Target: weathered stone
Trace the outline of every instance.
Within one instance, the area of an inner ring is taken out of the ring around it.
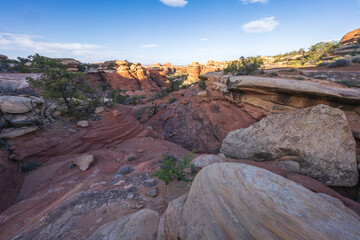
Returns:
[[[130,240],[139,239],[146,239],[150,240],[152,239],[156,239],[156,235],[159,219],[158,213],[152,210],[148,209],[143,209],[132,214],[121,218],[106,224],[101,227],[92,234],[87,240],[114,239]]]
[[[7,139],[14,138],[25,135],[29,133],[31,133],[37,131],[39,128],[36,126],[30,126],[30,127],[12,128],[3,129],[0,135],[0,139],[1,138]]]
[[[85,120],[84,121],[80,121],[75,125],[78,127],[85,128],[89,127],[89,122]]]
[[[167,239],[173,240],[180,239],[360,239],[360,217],[351,210],[346,207],[338,200],[327,195],[315,193],[298,184],[266,170],[245,164],[229,163],[217,163],[204,168],[196,177],[188,195],[184,195],[170,203],[164,215],[165,222],[164,226]]]
[[[200,97],[203,98],[207,97],[207,91],[201,91],[196,94]]]
[[[327,185],[336,186],[353,186],[357,184],[358,180],[358,174],[356,163],[355,141],[350,130],[345,114],[340,110],[324,105],[317,105],[319,106],[278,114],[273,114],[268,116],[252,126],[246,129],[240,129],[229,133],[222,143],[221,152],[229,157],[243,159],[248,159],[256,161],[263,161],[272,160],[286,156],[295,156],[301,168],[300,173],[314,178],[322,182]]]
[[[224,159],[217,155],[203,155],[194,159],[192,163],[193,163],[194,167],[201,169],[211,164],[216,163],[223,162],[224,160]]]
[[[14,114],[25,113],[31,111],[31,109],[36,108],[41,108],[41,106],[45,103],[42,99],[34,97],[30,97],[30,98],[26,97],[14,96],[0,96],[0,110],[6,113],[10,113]]]
[[[79,167],[81,171],[86,171],[94,160],[94,156],[90,154],[84,154],[77,157],[73,160],[74,164],[78,166]]]
[[[96,108],[95,109],[95,114],[99,114],[103,112],[105,109],[102,107],[98,107]]]
[[[294,161],[279,161],[277,165],[280,169],[283,169],[293,173],[299,173],[301,168],[299,163]]]
[[[155,197],[157,196],[157,188],[155,188],[157,187],[153,188],[146,193],[148,196]]]

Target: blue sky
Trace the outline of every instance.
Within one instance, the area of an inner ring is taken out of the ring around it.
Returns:
[[[19,56],[24,57],[36,53],[52,57],[71,57],[86,62],[95,62],[118,59],[145,64],[170,62],[174,64],[185,65],[194,61],[205,62],[209,60],[227,60],[236,59],[242,56],[271,55],[308,47],[320,41],[339,40],[344,34],[360,27],[360,0],[187,0],[45,0],[0,0],[0,54],[4,54],[12,58]]]

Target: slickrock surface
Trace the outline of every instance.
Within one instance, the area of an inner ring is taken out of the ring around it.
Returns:
[[[290,239],[360,239],[360,218],[354,212],[347,208],[339,201],[323,194],[314,193],[295,183],[263,169],[243,164],[224,163],[210,165],[202,170],[195,179],[189,193],[171,202],[164,215],[165,221],[164,226],[167,239]]]

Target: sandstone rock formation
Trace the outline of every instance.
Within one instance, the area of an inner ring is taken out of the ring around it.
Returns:
[[[8,160],[8,154],[6,150],[0,150],[0,193],[1,191],[0,198],[0,213],[15,203],[16,198],[21,187],[22,181],[23,181],[23,177],[21,173],[19,173],[17,165]]]
[[[30,97],[10,96],[0,96],[0,108],[2,112],[15,114],[24,113],[30,112],[32,108],[41,108],[41,106],[45,103],[42,99],[34,97]]]
[[[85,128],[89,127],[90,126],[88,121],[84,120],[77,122],[76,126],[78,127]]]
[[[355,239],[360,238],[360,218],[351,210],[347,208],[338,200],[323,194],[314,193],[297,184],[268,171],[248,165],[231,163],[211,164],[205,168],[196,176],[189,193],[171,202],[163,217],[164,233],[167,239],[290,239]]]
[[[355,30],[354,30],[348,33],[341,39],[340,43],[344,45],[352,44],[357,43],[357,42],[360,38],[360,28]]]
[[[74,164],[78,166],[79,167],[81,171],[86,171],[94,161],[94,155],[90,154],[81,154],[83,155],[76,156],[73,160]]]
[[[60,62],[68,67],[68,71],[77,72],[78,72],[78,68],[83,64],[81,62],[72,58],[53,58],[56,60],[60,61]]]
[[[213,155],[207,154],[209,155],[203,155],[198,157],[194,159],[192,163],[197,169],[201,169],[211,164],[217,163],[224,162],[224,159],[217,155]]]
[[[156,131],[163,135],[165,139],[179,144],[189,150],[197,149],[201,153],[217,153],[220,148],[222,140],[226,137],[227,133],[236,129],[249,127],[257,121],[253,117],[234,104],[227,101],[218,100],[210,96],[203,98],[197,96],[198,88],[190,88],[188,89],[179,91],[175,94],[171,95],[180,100],[176,101],[165,109],[160,109],[157,114],[151,117],[146,123],[152,127]],[[183,98],[180,94],[184,94]]]
[[[152,210],[148,209],[144,209],[132,214],[121,218],[114,221],[106,224],[92,234],[87,240],[116,239],[128,240],[141,239],[145,239],[149,240],[156,239],[157,231],[157,226],[159,221],[159,217],[158,213]]]
[[[296,157],[293,161],[297,161],[300,166],[300,173],[314,178],[322,182],[327,185],[336,186],[353,186],[357,184],[358,180],[358,173],[356,163],[355,141],[350,130],[345,114],[340,110],[323,105],[290,112],[270,115],[260,121],[249,128],[237,130],[229,133],[222,143],[221,152],[229,157],[245,159],[250,159],[256,161],[267,161],[288,156]]]
[[[0,54],[0,60],[8,59],[7,58],[7,56],[5,55]]]
[[[2,130],[0,134],[0,138],[6,139],[13,138],[14,138],[37,131],[40,128],[36,126],[30,126],[30,127],[12,128],[7,128]]]
[[[12,149],[13,153],[10,158],[17,161],[36,159],[41,162],[47,160],[52,157],[66,153],[69,154],[76,154],[85,153],[86,151],[112,147],[122,142],[127,139],[135,137],[148,136],[151,134],[151,130],[145,127],[136,121],[129,108],[123,106],[118,108],[116,116],[109,112],[104,112],[103,118],[99,123],[94,122],[94,126],[83,129],[80,131],[65,139],[53,136],[39,137],[34,138],[27,141],[15,142],[12,143]]]
[[[7,87],[13,89],[22,89],[28,87],[29,85],[28,81],[25,79],[28,77],[35,78],[39,75],[38,74],[22,73],[0,73],[0,85],[4,87]]]

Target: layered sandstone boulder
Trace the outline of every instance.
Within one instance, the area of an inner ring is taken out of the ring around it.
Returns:
[[[25,113],[29,112],[33,109],[37,108],[41,109],[44,104],[44,100],[41,99],[36,97],[31,97],[11,96],[0,96],[0,108],[2,112],[16,114]]]
[[[341,39],[340,43],[344,45],[355,44],[353,43],[358,43],[358,41],[360,38],[360,28],[355,30],[354,30],[348,33]]]
[[[159,221],[159,217],[158,213],[152,210],[148,209],[144,209],[132,214],[113,221],[104,225],[92,234],[87,240],[113,239],[118,239],[127,240],[140,239],[155,240],[157,235],[157,226]]]
[[[358,174],[356,158],[356,144],[345,115],[341,110],[324,105],[317,105],[319,106],[278,114],[272,114],[263,119],[249,128],[237,130],[229,133],[223,142],[220,151],[229,157],[243,159],[249,159],[255,161],[269,161],[289,156],[293,157],[293,161],[297,162],[300,166],[300,173],[316,179],[327,185],[334,186],[353,186],[357,184],[358,180]]]
[[[191,187],[189,194],[172,201],[162,218],[164,222],[160,228],[164,227],[163,233],[164,239],[290,239],[360,239],[360,217],[336,199],[326,195],[315,193],[293,182],[266,170],[244,164],[228,163],[217,163],[204,168],[196,177]]]

